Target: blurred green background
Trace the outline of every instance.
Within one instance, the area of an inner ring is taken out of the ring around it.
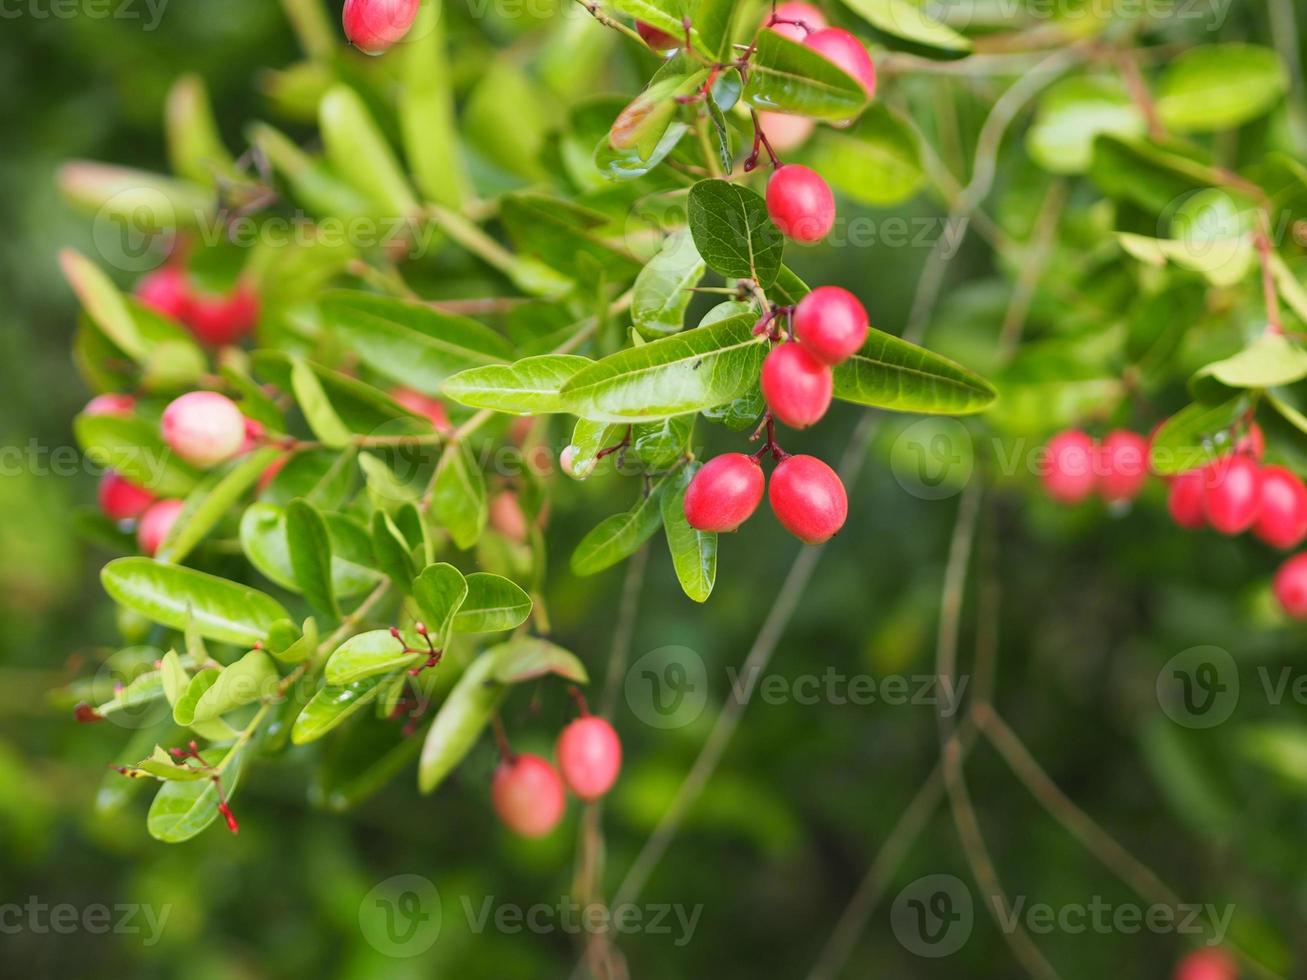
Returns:
[[[575,936],[474,926],[465,910],[555,904],[570,891],[578,811],[546,842],[515,841],[495,824],[487,800],[493,753],[486,743],[433,798],[419,797],[410,771],[356,810],[338,815],[313,807],[301,749],[253,769],[238,798],[239,836],[214,828],[188,844],[168,847],[147,838],[140,802],[106,818],[93,801],[126,733],[79,724],[48,706],[46,694],[113,649],[119,634],[95,573],[109,555],[77,538],[71,513],[94,500],[94,477],[75,464],[58,473],[49,451],[74,445],[68,422],[88,397],[68,356],[77,307],[53,260],[63,244],[90,250],[89,225],[55,196],[53,170],[72,156],[162,169],[161,107],[170,83],[184,70],[204,75],[230,146],[246,120],[266,115],[260,72],[293,62],[298,50],[278,5],[262,0],[172,1],[152,32],[139,19],[14,16],[0,29],[0,217],[6,232],[0,245],[0,444],[10,448],[0,485],[0,907],[25,909],[0,918],[0,974],[59,977],[567,976],[576,957]],[[1304,976],[1307,881],[1307,705],[1268,698],[1261,678],[1303,673],[1303,633],[1276,624],[1264,610],[1274,557],[1247,543],[1177,533],[1164,522],[1159,487],[1127,513],[1057,509],[1033,493],[1030,479],[1008,480],[983,503],[975,573],[999,595],[997,706],[1067,793],[1190,901],[1235,906],[1234,935],[1284,976]],[[812,703],[754,701],[717,771],[640,900],[702,910],[690,936],[638,933],[617,938],[634,976],[804,977],[868,864],[939,756],[932,705]],[[828,548],[782,639],[769,674],[911,679],[931,674],[944,563],[959,496],[915,496],[908,457],[893,452],[904,422],[888,419],[869,447],[846,531]],[[615,720],[627,746],[625,776],[605,810],[609,890],[619,881],[692,763],[798,549],[769,516],[722,547],[718,591],[704,608],[683,598],[664,554],[651,557],[630,659],[675,644],[704,666],[708,695],[702,711],[682,727],[654,728],[622,697]],[[1021,976],[975,889],[945,805],[929,820],[860,940],[844,976],[898,978]],[[1059,908],[1093,901],[1146,907],[1051,820],[987,747],[978,747],[966,770],[982,828],[1010,895]],[[618,509],[630,489],[564,487],[550,531],[555,636],[603,673],[624,571],[581,582],[567,573],[566,556],[601,508]],[[1011,288],[1002,268],[973,239],[954,261],[927,343],[962,355],[991,346]],[[1157,708],[1157,674],[1171,657],[1202,643],[1227,649],[1238,661],[1244,696],[1230,722],[1202,732],[1174,724]],[[797,271],[857,288],[885,329],[901,330],[928,248],[879,246],[802,254]],[[1035,937],[1064,977],[1163,977],[1196,937],[1115,930]],[[946,960],[917,957],[897,937],[889,913],[895,896],[923,875],[953,874],[969,885],[977,906],[970,940]],[[374,887],[406,873],[434,883],[444,906],[439,938],[419,956],[396,957],[377,941]],[[512,702],[508,718],[523,745],[544,749],[567,713],[561,696]],[[1015,153],[1003,168],[994,205],[1008,225],[1028,224],[1035,179]],[[140,913],[127,929],[103,933],[81,917],[88,908],[131,904],[167,916],[156,937]],[[836,459],[861,413],[843,405],[819,431],[793,441]],[[33,902],[74,907],[80,924],[65,931],[26,911]],[[976,638],[974,589],[962,610],[963,672]],[[1235,11],[1231,31],[1266,36],[1261,10]],[[960,115],[972,136],[990,93],[979,90]],[[942,213],[922,198],[893,213],[937,221]],[[1284,736],[1269,756],[1256,734],[1269,722]]]

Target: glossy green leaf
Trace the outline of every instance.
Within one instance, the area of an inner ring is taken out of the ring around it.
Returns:
[[[333,448],[342,448],[350,443],[352,434],[336,412],[316,375],[305,362],[298,358],[293,358],[291,372],[292,390],[309,426],[317,437],[327,446]]]
[[[684,38],[685,32],[683,21],[687,18],[692,19],[691,42],[694,48],[706,54],[714,53],[711,48],[700,35],[698,26],[693,17],[695,10],[694,5],[688,0],[612,0],[612,8],[637,20],[644,22],[673,37]]]
[[[148,346],[139,331],[125,299],[110,279],[96,264],[72,249],[65,249],[60,254],[60,261],[64,274],[83,307],[94,322],[117,347],[137,361],[143,361],[148,353]]]
[[[688,218],[695,248],[710,268],[726,278],[754,279],[764,290],[773,283],[779,273],[784,249],[783,235],[770,220],[764,200],[752,190],[721,180],[705,180],[695,184],[689,193]]]
[[[611,180],[630,180],[646,175],[666,158],[676,147],[690,127],[683,122],[672,121],[650,154],[643,157],[637,145],[619,149],[613,147],[607,135],[603,136],[595,148],[593,156],[594,165],[603,176]]]
[[[993,386],[969,370],[947,359],[894,336],[872,329],[862,349],[835,369],[834,394],[836,398],[858,404],[897,411],[942,414],[964,415],[982,411],[994,402],[998,394]]]
[[[1161,78],[1156,95],[1157,112],[1163,124],[1170,129],[1183,132],[1209,132],[1237,127],[1264,114],[1283,97],[1289,86],[1288,77],[1275,51],[1265,47],[1239,43],[1200,45],[1182,53],[1169,63]]]
[[[949,55],[960,55],[971,50],[972,44],[970,40],[947,25],[933,18],[921,7],[909,0],[844,0],[845,4],[883,34],[927,48],[936,49]]]
[[[319,122],[326,154],[335,169],[385,213],[400,216],[411,216],[418,210],[418,203],[392,150],[361,99],[353,90],[343,85],[338,85],[326,93],[320,104]]]
[[[277,696],[280,677],[272,660],[263,650],[253,650],[222,670],[195,702],[192,716],[188,722],[174,716],[179,723],[190,724],[214,719],[237,707]]]
[[[448,644],[455,617],[466,601],[469,591],[467,580],[455,567],[447,563],[433,563],[424,568],[414,581],[412,593],[422,619],[435,646],[443,650]]]
[[[684,512],[684,497],[690,481],[699,468],[697,463],[684,467],[664,494],[661,501],[662,523],[677,579],[686,595],[694,601],[702,603],[708,599],[714,587],[717,570],[717,534],[699,531],[689,525]]]
[[[376,674],[342,686],[327,685],[317,692],[296,718],[291,731],[291,741],[298,745],[307,744],[323,737],[377,697],[385,687],[388,680],[385,674]]]
[[[673,475],[659,479],[648,494],[642,496],[630,510],[604,519],[581,540],[571,556],[570,567],[575,574],[582,577],[596,574],[629,557],[657,532],[662,523],[661,500]]]
[[[588,358],[572,355],[540,355],[522,359],[507,365],[489,365],[463,371],[447,380],[442,388],[445,395],[466,406],[519,415],[534,415],[556,413],[564,410],[559,393],[564,384],[579,371],[592,363]]]
[[[477,572],[466,576],[467,594],[453,620],[453,631],[460,633],[496,632],[515,628],[525,622],[531,612],[533,603],[529,595],[515,583],[508,579],[491,573]]]
[[[167,843],[179,843],[193,838],[215,821],[219,816],[218,805],[222,798],[217,784],[211,779],[188,781],[170,781],[161,786],[152,803],[147,816],[147,830],[154,839]],[[243,759],[239,753],[228,762],[229,749],[209,747],[203,754],[210,766],[225,765],[222,775],[222,794],[230,801],[239,783]]]
[[[229,471],[209,476],[186,500],[184,507],[155,556],[157,560],[169,563],[181,563],[193,549],[254,486],[268,466],[280,453],[276,447],[267,446],[255,450],[241,458]]]
[[[698,285],[707,269],[688,230],[680,229],[667,238],[658,254],[651,259],[637,277],[633,289],[631,311],[633,324],[642,336],[653,338],[679,332],[684,326],[685,312],[694,295],[692,289]]]
[[[552,674],[574,683],[584,684],[590,681],[585,667],[575,655],[558,645],[537,637],[518,637],[487,650],[484,656],[493,658],[492,679],[501,684],[522,683]]]
[[[374,512],[371,526],[374,555],[378,566],[390,579],[393,585],[404,593],[410,590],[412,581],[417,572],[409,544],[388,513],[380,509]]]
[[[290,564],[301,593],[315,609],[334,618],[339,617],[332,580],[332,552],[330,536],[325,521],[319,511],[303,499],[296,499],[289,504],[285,512],[285,525]]]
[[[1248,403],[1245,398],[1237,397],[1216,405],[1191,404],[1165,421],[1154,434],[1151,442],[1150,469],[1160,476],[1173,476],[1205,465],[1232,450],[1234,442],[1232,435],[1238,422],[1247,410]]]
[[[507,688],[492,681],[496,660],[489,652],[474,659],[461,676],[439,709],[425,739],[419,761],[418,784],[421,792],[428,793],[435,789],[471,750],[503,698]]]
[[[487,494],[484,476],[466,443],[456,443],[447,447],[442,454],[435,477],[431,501],[431,512],[440,525],[448,530],[457,547],[466,550],[475,544],[484,529],[488,514]]]
[[[290,617],[281,605],[263,593],[218,577],[187,568],[161,564],[146,558],[134,557],[112,560],[101,572],[102,584],[113,599],[152,620],[175,629],[185,629],[189,620],[201,637],[249,647],[263,640],[272,624]]]
[[[756,49],[750,63],[742,98],[756,108],[832,120],[843,120],[855,117],[867,106],[867,95],[859,82],[818,52],[775,31],[765,30],[759,33]]]
[[[335,687],[343,687],[369,677],[411,667],[420,659],[425,659],[425,654],[415,654],[412,650],[425,650],[425,644],[417,634],[405,631],[399,639],[388,629],[379,629],[358,634],[347,640],[331,654],[323,673],[328,684]]]
[[[300,587],[291,561],[284,509],[271,504],[257,503],[247,508],[242,516],[240,534],[242,550],[256,568],[276,584],[297,592]],[[324,516],[332,546],[332,591],[338,597],[353,596],[376,587],[382,576],[372,565],[371,541],[368,532],[350,518],[337,514],[328,514]]]

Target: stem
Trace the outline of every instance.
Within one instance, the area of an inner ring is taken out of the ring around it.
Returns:
[[[711,177],[719,179],[725,176],[716,150],[712,147],[707,128],[707,122],[701,112],[696,121],[696,129],[701,151],[704,157],[708,172]]]
[[[1267,333],[1275,335],[1283,335],[1284,331],[1272,260],[1272,249],[1268,219],[1264,210],[1259,212],[1259,227],[1254,237],[1262,274],[1262,286],[1267,314]]]
[[[604,26],[617,31],[632,40],[643,48],[649,47],[637,31],[607,14],[601,6],[594,0],[576,0],[579,4],[589,12],[594,19]]]
[[[1144,117],[1151,138],[1158,141],[1165,140],[1169,134],[1162,122],[1150,90],[1140,68],[1135,52],[1129,48],[1118,51],[1115,61],[1123,81],[1132,99]]]
[[[517,257],[473,222],[454,211],[433,202],[427,202],[424,206],[424,214],[455,242],[493,267],[511,277],[517,265]]]

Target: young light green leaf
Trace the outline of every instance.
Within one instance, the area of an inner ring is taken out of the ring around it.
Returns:
[[[671,475],[658,480],[647,495],[643,495],[629,511],[606,518],[590,531],[578,545],[571,556],[570,567],[575,574],[583,577],[595,574],[631,556],[645,542],[656,533],[662,523],[661,498],[666,491]]]
[[[765,30],[759,33],[755,52],[750,62],[742,98],[756,108],[837,121],[855,118],[867,105],[867,95],[859,82],[818,52],[775,31]]]
[[[486,523],[488,512],[487,494],[484,477],[469,448],[462,442],[449,445],[442,454],[434,480],[431,510],[437,521],[448,530],[457,547],[464,550],[473,546],[480,537]]]
[[[240,706],[277,695],[280,676],[271,658],[263,650],[253,650],[222,670],[209,686],[203,691],[195,702],[190,720],[183,723],[190,724],[214,719]]]
[[[144,361],[150,349],[139,331],[125,299],[110,279],[96,264],[72,249],[65,249],[60,254],[59,259],[64,274],[86,312],[103,333],[124,352],[138,362]]]
[[[266,446],[255,450],[243,457],[229,470],[209,476],[187,499],[184,507],[155,556],[157,560],[167,563],[180,563],[256,483],[267,467],[280,452],[276,447]]]
[[[752,333],[756,317],[747,313],[611,355],[578,372],[564,387],[561,395],[567,412],[592,421],[619,423],[649,421],[696,412],[735,400],[755,382],[766,354],[765,339]]]
[[[752,190],[721,180],[704,180],[695,184],[690,193],[688,205],[688,221],[697,251],[714,271],[727,278],[754,279],[764,290],[774,282],[780,270],[784,247],[784,237],[770,219],[764,200]]]
[[[215,667],[210,667],[200,670],[189,678],[187,685],[173,706],[173,719],[178,724],[188,728],[195,720],[195,711],[200,699],[217,681],[222,669]]]
[[[491,573],[478,572],[466,576],[467,594],[453,620],[453,632],[461,633],[496,632],[515,628],[525,621],[531,612],[533,603],[529,595],[511,580]]]
[[[1203,367],[1190,379],[1189,388],[1194,397],[1206,403],[1225,402],[1235,393],[1230,389],[1264,389],[1289,385],[1307,376],[1307,352],[1280,334],[1263,334],[1249,346],[1235,355]]]
[[[521,415],[549,414],[564,411],[559,394],[563,385],[578,372],[592,363],[590,359],[574,355],[541,355],[526,358],[507,365],[489,365],[465,370],[446,380],[443,387],[443,394],[469,407]]]
[[[351,433],[334,409],[315,373],[302,359],[297,357],[292,360],[291,375],[292,390],[309,426],[317,437],[328,447],[341,448],[349,444],[352,438]]]
[[[415,579],[413,585],[413,596],[432,641],[439,650],[447,646],[455,617],[467,599],[469,587],[465,578],[454,566],[443,562],[428,565]]]
[[[1166,127],[1180,132],[1209,132],[1237,127],[1264,114],[1282,98],[1289,85],[1288,76],[1275,51],[1261,46],[1239,43],[1200,45],[1180,54],[1168,64],[1159,84],[1156,99],[1158,116]]]
[[[493,682],[492,677],[497,660],[487,653],[474,659],[461,676],[440,708],[426,736],[419,761],[418,783],[421,793],[428,793],[435,789],[471,750],[506,693],[505,685]]]
[[[320,104],[319,123],[327,156],[335,169],[387,215],[410,216],[418,210],[418,204],[393,152],[360,97],[346,85],[337,85],[324,95]]]
[[[1059,174],[1080,174],[1088,170],[1092,160],[1094,142],[1100,134],[1112,134],[1128,139],[1145,135],[1148,128],[1145,118],[1121,82],[1112,76],[1071,76],[1051,86],[1041,98],[1035,123],[1027,133],[1026,144],[1031,157],[1048,172]]]
[[[552,673],[574,683],[586,684],[589,680],[585,667],[574,654],[546,640],[535,637],[520,637],[496,646],[487,651],[484,656],[493,658],[492,679],[501,684],[509,684],[526,682]]]
[[[238,178],[239,173],[231,156],[222,142],[203,80],[198,74],[188,73],[178,78],[169,93],[165,111],[165,121],[169,160],[174,172],[203,186],[216,187],[220,178],[230,180]]]
[[[973,372],[941,356],[873,328],[862,349],[835,369],[834,397],[853,403],[902,412],[962,415],[983,411],[998,397],[995,388]]]
[[[389,578],[394,586],[403,592],[409,592],[417,569],[412,557],[409,545],[389,514],[382,510],[373,512],[372,525],[372,541],[376,563]]]
[[[909,0],[844,0],[846,5],[884,35],[900,39],[925,48],[935,49],[949,56],[961,55],[971,50],[972,44],[969,39],[945,24],[933,18],[923,9]]]
[[[315,609],[325,613],[333,619],[339,618],[332,577],[332,550],[329,532],[322,514],[304,499],[300,498],[289,503],[285,513],[286,538],[292,571],[302,594]]]
[[[67,200],[81,210],[94,215],[109,229],[137,235],[147,231],[162,232],[211,226],[217,197],[208,188],[187,181],[171,179],[155,173],[85,161],[75,161],[60,167],[56,178],[60,191]]]
[[[191,839],[208,827],[219,815],[218,806],[224,795],[229,801],[234,794],[239,782],[243,760],[240,753],[227,762],[229,748],[219,747],[206,749],[205,758],[211,767],[226,764],[222,774],[221,795],[217,782],[212,779],[166,782],[155,796],[147,816],[147,830],[152,837],[162,842],[177,843]]]
[[[694,295],[692,290],[703,278],[706,268],[687,229],[680,229],[667,238],[660,251],[637,276],[633,289],[631,311],[633,324],[641,335],[650,339],[678,332],[683,328],[685,312]]]
[[[430,0],[422,4],[404,45],[404,84],[400,87],[398,109],[407,160],[417,186],[426,197],[452,209],[460,210],[474,192],[462,153],[455,115],[451,76],[445,50],[442,0]]]
[[[350,638],[333,652],[327,662],[324,673],[327,683],[332,686],[343,687],[371,676],[408,668],[426,655],[415,654],[412,650],[425,650],[425,644],[417,634],[405,632],[398,638],[388,629],[379,629],[358,634]]]
[[[263,593],[218,577],[183,567],[163,565],[141,556],[112,560],[101,572],[102,584],[111,597],[155,622],[180,630],[185,629],[190,620],[198,633],[206,638],[248,647],[262,641],[273,623],[290,617],[281,605]]]
[[[689,525],[684,512],[684,497],[689,483],[699,468],[699,464],[692,464],[683,468],[676,478],[675,484],[664,493],[661,503],[662,523],[677,579],[686,595],[696,602],[706,602],[714,588],[717,568],[717,534],[699,531]]]

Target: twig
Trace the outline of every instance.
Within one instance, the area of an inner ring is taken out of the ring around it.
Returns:
[[[649,47],[636,30],[617,20],[608,15],[602,7],[594,0],[576,0],[583,8],[587,10],[596,21],[604,26],[619,32],[644,48]]]
[[[1278,294],[1273,267],[1271,243],[1268,218],[1264,210],[1260,210],[1258,215],[1259,227],[1253,236],[1261,268],[1263,292],[1267,316],[1267,333],[1275,335],[1284,334]]]
[[[1155,140],[1163,140],[1167,138],[1167,131],[1161,119],[1147,83],[1140,69],[1136,54],[1132,49],[1122,49],[1117,52],[1116,62],[1123,81],[1132,99],[1146,121],[1150,137]]]

